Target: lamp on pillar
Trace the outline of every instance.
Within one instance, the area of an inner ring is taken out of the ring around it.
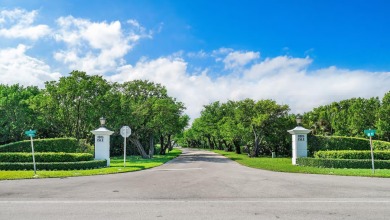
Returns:
[[[106,119],[103,117],[102,117],[98,120],[100,120],[101,127],[105,127]]]
[[[302,117],[299,113],[296,117],[297,126],[301,126],[302,124]]]

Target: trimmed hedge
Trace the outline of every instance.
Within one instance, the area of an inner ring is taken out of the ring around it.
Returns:
[[[322,168],[345,168],[366,169],[370,169],[372,168],[372,164],[371,160],[367,160],[363,159],[362,160],[352,159],[329,159],[309,158],[297,158],[297,163],[301,166],[319,167]],[[390,161],[388,160],[375,160],[374,162],[376,170],[377,169],[390,169]]]
[[[51,139],[34,139],[34,150],[37,152],[57,152],[76,153],[83,152],[83,148],[75,138],[55,138]],[[25,140],[23,141],[16,142],[0,146],[0,152],[31,152],[31,144],[30,140]]]
[[[376,150],[390,150],[390,142],[381,141],[377,140],[374,140],[373,143],[373,148]]]
[[[53,152],[47,152],[45,153],[36,153],[34,154],[36,163],[37,162],[70,162],[85,161],[89,161],[94,159],[92,154],[86,153],[65,153],[61,152],[57,153]],[[0,162],[32,162],[32,153],[26,153],[13,152],[9,153],[0,153]]]
[[[361,138],[350,137],[334,136],[320,136],[308,135],[308,146],[309,154],[312,155],[318,151],[323,151],[327,150],[331,151],[338,150],[370,150],[370,146],[369,139]],[[390,150],[390,142],[379,141],[377,140],[373,140],[373,146],[374,150]]]
[[[36,166],[37,170],[72,170],[91,169],[105,167],[107,166],[107,161],[105,160],[94,160],[92,161],[70,162],[65,162],[43,163],[36,163]],[[34,169],[32,161],[31,163],[0,163],[0,170],[32,170]]]
[[[334,159],[371,159],[371,151],[348,151],[342,150],[344,151],[319,151],[313,154],[315,158]],[[390,151],[374,151],[374,159],[383,160],[390,160]]]

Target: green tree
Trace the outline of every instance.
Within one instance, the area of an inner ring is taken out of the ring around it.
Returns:
[[[349,112],[349,126],[350,136],[365,137],[364,130],[370,128],[374,128],[375,126],[377,114],[380,106],[380,102],[378,98],[362,99],[364,98],[358,98],[356,99],[352,99],[350,100],[352,104],[348,110]]]
[[[262,143],[266,147],[267,141],[273,140],[275,141],[279,138],[278,135],[279,134],[278,129],[285,129],[285,120],[288,116],[289,107],[286,105],[278,105],[275,101],[271,100],[259,100],[255,105],[254,110],[255,108],[255,114],[251,121],[252,131],[254,135],[254,148],[251,153],[251,156],[258,157],[260,152],[259,148]]]
[[[239,122],[236,119],[235,115],[235,111],[237,107],[237,102],[231,101],[226,102],[228,103],[223,103],[221,107],[223,108],[225,113],[218,125],[222,137],[223,136],[225,140],[225,145],[228,151],[232,151],[231,146],[234,146],[236,154],[241,154],[241,149],[242,135],[241,131],[238,126]],[[227,142],[229,142],[229,144],[226,143]]]
[[[166,149],[170,147],[171,139],[176,133],[181,132],[188,122],[188,118],[184,121],[185,116],[182,114],[185,108],[183,104],[168,96],[166,88],[164,86],[145,80],[136,80],[134,81],[126,82],[119,86],[120,99],[121,113],[120,121],[117,121],[116,124],[123,123],[131,125],[133,131],[130,140],[137,148],[142,157],[147,158],[151,158],[154,153],[154,143],[155,137],[159,137],[160,143],[162,139],[162,144],[160,153],[164,154]],[[168,145],[164,145],[164,139],[166,137]],[[150,147],[144,147],[148,145]]]
[[[167,149],[172,149],[172,136],[176,134],[181,133],[183,129],[188,125],[189,117],[182,114],[185,109],[184,104],[175,100],[171,98],[166,98],[164,99],[160,99],[155,101],[152,107],[153,117],[149,124],[154,133],[158,133],[160,138],[160,154],[163,155],[165,154]]]
[[[40,94],[40,90],[36,87],[31,86],[26,88],[17,84],[9,86],[0,84],[0,144],[23,140],[24,138],[24,131],[30,129],[37,129],[38,120],[37,117],[38,116],[34,110],[30,108],[30,101]]]
[[[380,102],[378,98],[372,98],[368,99],[360,98],[353,98],[351,99],[343,100],[339,102],[333,102],[332,104],[318,107],[309,112],[304,114],[305,124],[313,130],[313,134],[322,135],[354,136],[359,137],[364,137],[363,130],[370,128],[374,128],[377,123],[378,113],[380,106]]]
[[[85,72],[73,71],[66,77],[62,77],[57,81],[46,82],[44,91],[38,99],[35,99],[34,108],[39,111],[43,119],[43,123],[50,132],[57,134],[61,136],[74,137],[78,139],[86,138],[91,135],[90,131],[94,129],[100,117],[108,115],[110,111],[109,107],[108,94],[111,89],[111,85],[100,76],[88,76]]]
[[[386,141],[390,141],[390,91],[383,96],[382,102],[378,112],[378,118],[376,124],[376,125],[378,129],[378,134],[381,138],[381,139]]]

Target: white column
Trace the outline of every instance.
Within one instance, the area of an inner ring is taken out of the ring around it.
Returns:
[[[107,161],[107,166],[110,166],[110,137],[114,132],[109,130],[104,127],[101,127],[96,130],[92,131],[91,131],[95,136],[95,159],[98,160],[106,159]]]
[[[297,126],[297,127],[291,130],[288,130],[289,133],[292,134],[292,164],[294,165],[298,164],[296,162],[297,158],[302,157],[307,157],[307,134],[311,131],[300,126]]]

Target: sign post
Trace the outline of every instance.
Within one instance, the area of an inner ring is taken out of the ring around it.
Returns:
[[[369,130],[364,130],[364,132],[370,139],[370,147],[371,151],[372,167],[372,173],[375,174],[374,160],[374,156],[372,142],[372,137],[375,135],[376,131],[377,130],[371,129],[367,129]]]
[[[124,167],[126,167],[126,138],[130,136],[131,134],[131,128],[128,126],[124,126],[120,129],[120,133],[123,138],[124,136]]]
[[[36,175],[36,165],[34,151],[33,140],[33,136],[34,138],[36,134],[36,130],[32,130],[30,129],[29,131],[25,131],[25,134],[30,137],[31,143],[32,153],[33,161],[34,171],[34,175]]]

